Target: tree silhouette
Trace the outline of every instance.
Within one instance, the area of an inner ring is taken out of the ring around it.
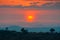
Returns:
[[[22,27],[21,32],[24,32],[25,29],[23,28]]]
[[[8,30],[8,27],[6,27],[5,30]]]
[[[28,33],[28,30],[26,30],[23,28],[22,27],[21,32],[25,34]]]
[[[56,30],[52,28],[50,30],[51,34],[52,33]]]

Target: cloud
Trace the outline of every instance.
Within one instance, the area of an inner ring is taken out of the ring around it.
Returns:
[[[50,1],[46,0],[0,0],[0,5],[9,5],[13,6],[17,5],[28,6],[35,5],[39,6],[43,5],[47,3],[51,3],[55,4],[56,2],[60,2],[59,0],[48,0]]]
[[[3,1],[0,2],[0,8],[15,8],[28,9],[60,9],[60,1],[38,1],[30,0],[29,1],[25,0],[27,1],[23,0],[25,1],[19,0],[21,1],[15,0],[14,2],[10,2],[12,0],[10,0],[7,5],[7,2]]]

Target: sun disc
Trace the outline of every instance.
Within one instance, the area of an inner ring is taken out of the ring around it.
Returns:
[[[29,22],[33,21],[33,16],[28,16],[28,20]]]
[[[28,19],[32,19],[34,17],[32,16],[28,16]]]

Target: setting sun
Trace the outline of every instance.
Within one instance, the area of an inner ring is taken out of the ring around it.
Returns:
[[[32,19],[33,17],[32,16],[28,16],[28,19]]]
[[[28,16],[28,20],[30,23],[33,19],[33,16]]]

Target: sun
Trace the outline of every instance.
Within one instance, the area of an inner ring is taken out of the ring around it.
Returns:
[[[34,17],[32,16],[28,16],[28,19],[32,19]]]
[[[27,16],[29,17],[27,18],[29,22],[32,22],[33,20],[33,16],[29,15],[31,16]]]

